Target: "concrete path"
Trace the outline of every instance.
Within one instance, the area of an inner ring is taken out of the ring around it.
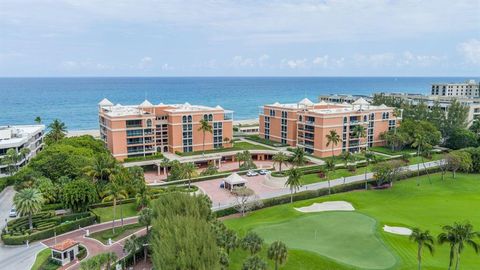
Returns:
[[[68,239],[72,239],[78,242],[82,245],[86,247],[88,255],[87,255],[86,259],[101,253],[110,252],[116,252],[118,259],[122,258],[126,255],[123,251],[123,245],[129,236],[126,237],[115,242],[111,245],[106,245],[101,242],[97,240],[92,238],[86,237],[86,230],[89,230],[90,234],[112,228],[112,221],[93,225],[70,232],[60,235],[56,237],[47,239],[42,241],[42,245],[43,244],[47,246],[52,246],[56,243],[60,243]],[[138,222],[138,217],[124,218],[124,225],[134,224]],[[80,265],[80,262],[77,262],[64,269],[74,270],[72,269],[78,269]],[[145,229],[139,229],[140,230],[135,233],[138,237],[145,234]],[[120,226],[120,220],[115,220],[115,227]]]

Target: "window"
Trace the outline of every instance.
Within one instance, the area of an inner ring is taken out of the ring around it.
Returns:
[[[192,116],[190,115],[189,114],[187,118],[189,123],[193,122],[192,121]]]
[[[213,115],[211,114],[209,114],[208,119],[208,121],[213,121]]]
[[[299,121],[302,122],[303,120],[303,118],[301,114],[299,117]]]
[[[127,128],[136,127],[141,127],[142,125],[142,120],[138,119],[134,119],[136,120],[126,120],[126,126]]]
[[[275,116],[275,110],[270,109],[269,114],[271,116]]]
[[[143,130],[139,129],[135,130],[127,130],[127,137],[138,136],[142,136],[143,134]]]
[[[185,116],[182,117],[182,122],[185,123],[187,122],[187,117]]]
[[[207,121],[208,121],[208,117],[207,114],[204,114],[203,117],[204,120]]]
[[[348,121],[347,117],[344,117],[343,119],[343,123],[346,124]]]
[[[152,121],[153,120],[149,119],[147,121],[147,126],[150,127],[152,126]]]

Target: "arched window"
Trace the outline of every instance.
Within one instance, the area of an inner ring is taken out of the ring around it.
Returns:
[[[208,117],[207,114],[204,114],[203,117],[204,120],[207,121],[208,121]]]
[[[150,127],[152,126],[152,121],[153,120],[149,119],[147,121],[147,126]]]
[[[347,122],[347,117],[344,117],[343,119],[343,123],[346,124]]]
[[[187,117],[185,116],[182,117],[182,122],[186,123],[187,121]]]
[[[367,122],[367,115],[364,115],[364,122]]]
[[[190,115],[188,115],[188,122],[192,122],[192,116]]]
[[[299,121],[302,122],[303,122],[303,118],[301,114],[299,117]]]
[[[211,114],[209,114],[208,119],[209,121],[213,121],[213,115]]]

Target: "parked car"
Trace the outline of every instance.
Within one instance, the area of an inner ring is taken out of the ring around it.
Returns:
[[[12,207],[9,213],[9,217],[13,217],[13,218],[17,217],[17,213],[15,207]]]
[[[254,171],[248,171],[246,175],[249,177],[256,176],[258,175],[258,173]]]
[[[259,171],[260,176],[261,175],[265,175],[270,173],[270,171],[263,169]]]

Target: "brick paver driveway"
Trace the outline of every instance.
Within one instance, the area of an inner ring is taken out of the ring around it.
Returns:
[[[91,234],[92,233],[112,228],[112,221],[103,223],[90,226],[57,236],[56,238],[50,238],[42,241],[43,245],[52,246],[56,243],[59,243],[68,239],[72,239],[78,242],[86,248],[88,254],[86,258],[89,258],[98,254],[106,252],[115,252],[119,259],[127,255],[123,253],[123,243],[125,242],[126,238],[125,238],[113,243],[112,245],[105,245],[97,240],[92,238],[85,237],[86,232],[87,228]],[[132,217],[124,219],[124,225],[133,224],[138,222],[138,217]],[[70,269],[68,270],[78,269],[81,263],[77,262],[63,269]],[[145,234],[145,229],[141,229],[134,234],[140,236]],[[120,222],[118,219],[115,223],[115,227],[120,226]]]
[[[216,179],[193,183],[209,196],[212,201],[212,205],[215,207],[216,206],[234,203],[235,199],[233,195],[227,190],[220,188],[223,178],[219,178],[221,179]],[[252,189],[257,195],[269,193],[277,191],[278,189],[267,186],[263,184],[265,177],[264,175],[260,175],[252,177],[242,176],[249,182],[245,185]]]

